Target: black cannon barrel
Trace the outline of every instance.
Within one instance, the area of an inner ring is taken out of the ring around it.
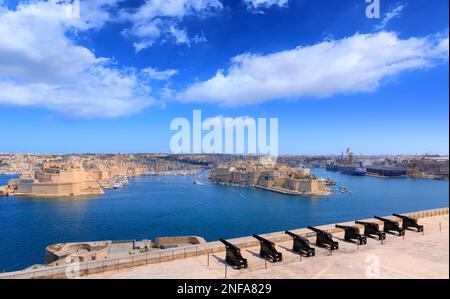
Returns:
[[[315,227],[309,226],[307,226],[307,228],[317,233],[325,234],[329,234],[329,233],[325,231]]]
[[[307,257],[314,256],[315,256],[315,249],[310,246],[309,241],[308,239],[304,237],[294,233],[287,230],[284,232],[292,237],[293,237],[293,245],[292,249],[293,251],[298,253]]]
[[[273,242],[262,237],[258,235],[254,234],[252,236],[261,242],[268,244],[274,244]]]
[[[394,223],[398,223],[396,221],[389,219],[381,217],[375,216],[374,217],[374,218],[380,220],[384,222]]]
[[[327,237],[332,238],[331,232],[330,234],[329,232],[316,228],[317,227],[308,226],[307,228],[317,233],[317,234],[329,236]]]
[[[287,234],[291,236],[291,237],[295,238],[302,237],[294,233],[287,230],[286,229],[285,234]]]
[[[384,222],[384,224],[383,231],[386,232],[396,231],[397,232],[399,236],[404,236],[405,232],[405,230],[404,228],[400,228],[399,223],[393,220],[376,216],[373,218],[380,220]]]
[[[263,258],[272,262],[281,262],[282,260],[282,253],[278,252],[275,247],[275,243],[268,240],[260,236],[253,234],[252,236],[258,240],[260,241],[260,256]]]
[[[236,269],[247,268],[248,266],[247,259],[243,258],[238,247],[225,240],[221,238],[222,239],[218,239],[226,246],[226,257],[225,259],[226,263]]]
[[[224,239],[220,238],[219,241],[220,241],[227,247],[229,247],[235,250],[241,250],[238,247],[233,244],[229,242]]]
[[[347,229],[354,229],[355,227],[343,225],[335,225],[336,228]]]
[[[333,237],[332,234],[320,229],[310,226],[306,227],[315,232],[316,232],[316,244],[323,247],[327,247],[331,250],[339,249],[338,248],[338,242],[333,241]]]
[[[369,236],[376,236],[380,239],[378,240],[385,240],[386,236],[385,233],[380,231],[378,223],[372,222],[359,221],[355,221],[356,224],[359,224],[364,225],[364,235]]]
[[[423,232],[424,228],[423,225],[419,225],[417,222],[417,219],[412,217],[396,214],[394,212],[393,216],[397,217],[402,219],[402,225],[403,229],[406,229],[412,227],[416,228],[419,232]]]
[[[393,213],[393,216],[403,219],[407,219],[413,221],[417,221],[416,219],[408,216],[397,214]]]
[[[294,233],[287,230],[284,232],[289,235],[295,239],[300,240],[306,243],[307,244],[309,244],[309,240],[307,238],[300,235]]]
[[[372,222],[359,221],[355,221],[355,225],[356,224],[364,225],[365,228],[371,228],[377,230],[379,229],[379,227],[378,223]]]
[[[307,228],[316,232],[318,231],[322,231],[321,230],[311,226],[307,226]]]
[[[367,225],[376,224],[372,222],[359,221],[355,221],[356,224]]]
[[[359,227],[354,226],[340,225],[335,225],[336,228],[340,228],[345,230],[345,234],[344,239],[347,241],[357,240],[361,246],[362,245],[367,244],[367,238],[364,236],[360,234]]]

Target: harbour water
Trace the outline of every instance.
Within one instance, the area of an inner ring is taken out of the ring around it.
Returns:
[[[204,182],[193,184],[194,177],[174,176],[159,177],[147,176],[131,178],[128,186],[117,190],[106,190],[104,195],[76,199],[61,198],[57,199],[0,197],[0,271],[11,271],[21,269],[43,261],[45,247],[53,243],[100,240],[151,239],[160,236],[191,235],[199,235],[210,241],[223,237],[228,238],[250,235],[254,233],[263,233],[370,217],[377,215],[386,215],[396,212],[400,213],[448,206],[449,182],[445,181],[382,178],[349,176],[318,169],[312,171],[319,177],[330,177],[337,181],[337,188],[344,186],[351,192],[337,192],[331,196],[315,197],[296,197],[255,189],[217,185]],[[5,184],[10,177],[0,175],[0,185]]]

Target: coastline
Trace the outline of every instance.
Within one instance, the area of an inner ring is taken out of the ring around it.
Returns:
[[[333,192],[332,191],[314,192],[302,192],[276,187],[272,187],[254,186],[254,188],[256,188],[264,190],[281,194],[285,195],[298,196],[327,196],[333,194]]]

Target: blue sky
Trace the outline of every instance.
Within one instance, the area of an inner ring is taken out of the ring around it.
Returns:
[[[279,153],[284,154],[338,154],[350,146],[355,153],[425,153],[448,154],[449,137],[448,0],[381,1],[381,19],[367,19],[365,12],[367,4],[362,0],[159,0],[137,1],[103,0],[81,1],[80,19],[70,17],[66,12],[69,4],[64,1],[0,1],[0,125],[4,131],[0,152],[169,152],[169,142],[174,132],[169,130],[170,121],[177,117],[192,118],[192,109],[201,109],[204,118],[218,116],[279,117]]]

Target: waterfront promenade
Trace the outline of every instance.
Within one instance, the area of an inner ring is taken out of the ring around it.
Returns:
[[[82,278],[139,278],[203,278],[207,279],[222,278],[279,278],[295,278],[299,279],[314,278],[343,278],[348,279],[371,278],[449,278],[449,215],[445,215],[422,218],[418,221],[425,226],[425,235],[411,231],[407,231],[405,238],[389,235],[384,245],[373,239],[369,239],[366,246],[358,246],[343,241],[343,233],[334,234],[339,242],[340,248],[332,253],[324,249],[316,248],[318,254],[314,257],[301,259],[291,251],[292,241],[277,242],[277,248],[283,255],[283,263],[267,263],[258,256],[259,246],[248,247],[242,250],[243,256],[248,259],[249,268],[242,270],[234,270],[224,264],[224,252],[217,252],[209,255],[209,263],[206,255],[176,260],[164,263],[147,265],[85,276]]]

